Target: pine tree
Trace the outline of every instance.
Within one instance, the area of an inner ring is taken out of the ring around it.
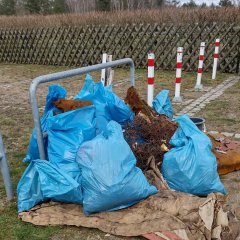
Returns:
[[[40,4],[40,13],[43,14],[51,14],[53,12],[52,5],[52,1],[50,0],[39,0]]]
[[[203,3],[199,6],[202,8],[206,8],[207,6],[207,4],[205,3]]]
[[[38,0],[25,0],[24,3],[24,8],[31,14],[40,14],[41,10],[40,1]]]
[[[53,4],[53,12],[56,13],[64,13],[69,12],[69,8],[66,2],[66,0],[54,0],[52,4]]]
[[[177,7],[180,3],[180,1],[176,0],[166,0],[164,1],[166,6],[172,6]]]
[[[230,0],[220,0],[219,5],[219,6],[224,7],[232,7],[233,5],[232,1]]]
[[[193,7],[197,7],[197,5],[194,0],[191,0],[187,3],[185,3],[181,6],[184,7],[191,7],[189,8]]]
[[[165,1],[163,0],[156,0],[156,7],[162,7],[163,6]]]
[[[53,8],[52,4],[53,4],[52,0],[24,0],[23,5],[24,5],[24,9],[28,11],[31,14],[48,14],[53,13]]]
[[[110,11],[110,1],[108,0],[97,0],[97,10],[102,11]]]
[[[15,0],[2,0],[0,4],[0,14],[3,15],[14,15],[16,11],[15,10],[16,3]]]

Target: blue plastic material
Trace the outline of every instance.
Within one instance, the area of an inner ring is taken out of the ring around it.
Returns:
[[[153,101],[153,106],[154,110],[161,114],[165,115],[171,119],[173,118],[173,110],[172,105],[170,99],[168,95],[169,95],[169,90],[163,90],[161,91],[160,91]]]
[[[176,120],[179,124],[179,126],[169,143],[174,146],[169,152],[165,153],[162,168],[162,173],[168,184],[173,189],[179,191],[201,196],[205,196],[212,192],[220,192],[226,195],[226,192],[217,172],[217,164],[216,159],[211,150],[212,146],[211,142],[207,135],[200,131],[190,119],[187,115],[184,115],[176,118]]]
[[[70,203],[82,203],[82,194],[81,189],[78,182],[76,181],[63,171],[57,168],[46,160],[33,160],[29,165],[22,176],[20,180],[17,188],[18,198],[18,212],[26,211],[33,207],[37,204],[51,199],[55,201],[65,202]]]
[[[36,129],[33,129],[32,134],[29,145],[28,151],[26,156],[23,160],[23,162],[26,162],[31,161],[35,159],[39,159],[39,153],[37,141],[36,134]],[[41,127],[44,135],[46,133],[47,129],[47,119],[54,114],[53,113],[52,111],[49,111],[42,117],[41,122]],[[48,143],[47,136],[44,137],[44,142],[45,152],[47,153],[47,145]],[[47,154],[45,155],[47,156]]]
[[[132,205],[144,199],[150,195],[157,193],[156,187],[150,185],[140,169],[136,167],[136,161],[135,157],[126,141],[124,139],[121,126],[116,121],[110,121],[107,126],[105,131],[98,135],[93,140],[83,143],[80,147],[78,153],[77,160],[82,170],[83,207],[86,215],[96,212],[111,211],[121,209]]]
[[[62,87],[58,85],[51,85],[48,90],[48,94],[46,98],[46,103],[45,108],[44,115],[41,120],[41,124],[42,132],[46,134],[47,128],[47,119],[52,116],[53,116],[53,113],[54,109],[60,112],[53,104],[53,101],[57,101],[59,99],[63,99],[66,97],[67,91]],[[24,162],[30,161],[35,159],[39,159],[39,153],[36,135],[36,131],[34,128],[33,130],[27,154],[23,161]],[[44,144],[46,155],[47,157],[47,148],[48,140],[46,136],[44,139]]]
[[[44,113],[46,114],[47,112],[55,107],[53,103],[53,102],[58,100],[61,99],[65,99],[65,98],[67,94],[67,90],[61,86],[59,85],[50,85],[48,89],[48,94],[46,98],[46,102],[45,109]]]
[[[110,120],[114,120],[123,125],[124,124],[129,121],[133,121],[134,115],[130,108],[115,94],[112,91],[111,87],[104,87],[102,83],[94,83],[92,77],[88,74],[85,79],[84,85],[81,91],[76,95],[74,99],[79,100],[87,100],[92,102],[96,108],[96,121],[98,133],[105,129],[107,125]]]
[[[75,110],[67,112],[48,118],[48,157],[50,162],[66,172],[73,178],[79,177],[81,174],[80,170],[76,161],[77,150],[83,141],[87,141],[92,139],[96,136],[95,111],[95,106],[88,106],[90,107],[85,107]]]

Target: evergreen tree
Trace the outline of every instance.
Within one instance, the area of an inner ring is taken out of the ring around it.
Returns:
[[[176,0],[165,0],[164,3],[165,1],[165,5],[170,6],[172,6],[177,7],[180,3],[180,1]]]
[[[234,6],[231,0],[220,0],[219,5],[219,6],[224,7],[230,7]]]
[[[0,4],[0,14],[3,15],[14,15],[16,11],[15,10],[16,3],[15,0],[2,0]]]
[[[25,0],[24,3],[24,8],[31,14],[39,14],[41,10],[40,3],[40,1],[38,0]]]
[[[66,0],[54,0],[53,3],[53,9],[52,9],[54,13],[64,13],[69,12],[69,8],[66,2]]]
[[[184,7],[188,7],[192,8],[193,7],[197,7],[197,5],[194,0],[191,0],[187,3],[185,3],[181,6]]]
[[[53,12],[52,5],[52,1],[50,0],[39,0],[40,4],[40,13],[43,14],[51,14]]]
[[[58,3],[54,3],[57,1],[49,0],[24,0],[23,3],[24,9],[31,14],[49,14],[54,13],[54,7],[56,4],[56,12],[58,9]]]
[[[108,0],[97,0],[97,10],[102,11],[110,11],[110,1]]]
[[[162,7],[163,6],[165,1],[163,0],[156,0],[156,6],[158,7]]]
[[[216,6],[213,2],[210,6],[210,8],[216,8]]]
[[[205,3],[203,3],[199,6],[202,8],[206,8],[207,6],[207,4]]]

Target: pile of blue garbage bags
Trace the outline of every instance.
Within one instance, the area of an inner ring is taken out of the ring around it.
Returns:
[[[133,121],[134,115],[130,108],[112,90],[111,86],[104,87],[101,82],[95,83],[90,75],[87,75],[82,89],[73,99],[78,100],[86,100],[92,102],[93,106],[88,106],[55,115],[54,112],[62,112],[56,108],[53,102],[67,97],[67,91],[59,85],[53,85],[49,87],[49,92],[47,96],[44,114],[41,120],[41,126],[44,137],[44,145],[46,156],[46,160],[40,160],[35,129],[33,130],[27,154],[23,162],[30,162],[19,182],[17,190],[18,196],[18,212],[27,211],[36,205],[40,203],[52,200],[61,202],[82,204],[84,212],[87,215],[98,212],[119,210],[133,205],[158,192],[157,188],[149,183],[141,169],[136,166],[136,158],[130,147],[124,138],[123,133],[124,125]],[[179,126],[170,142],[172,146],[171,150],[165,153],[161,171],[170,188],[174,190],[204,196],[212,192],[219,192],[227,194],[218,176],[216,159],[211,150],[211,142],[207,135],[199,130],[186,114],[175,119]],[[168,94],[169,90],[162,90],[153,101],[153,107],[158,114],[163,114],[172,119],[174,114]]]

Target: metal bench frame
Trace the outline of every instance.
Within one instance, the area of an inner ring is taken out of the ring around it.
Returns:
[[[135,84],[135,68],[133,60],[130,58],[123,58],[125,59],[120,59],[115,61],[104,63],[94,65],[75,69],[46,75],[40,76],[34,79],[33,80],[30,86],[30,96],[33,118],[34,124],[36,131],[37,140],[40,157],[42,160],[46,159],[43,141],[43,135],[40,122],[40,118],[38,106],[37,93],[37,89],[40,84],[53,81],[76,76],[103,69],[105,69],[122,65],[129,65],[130,67],[130,77],[131,85],[134,86]]]

